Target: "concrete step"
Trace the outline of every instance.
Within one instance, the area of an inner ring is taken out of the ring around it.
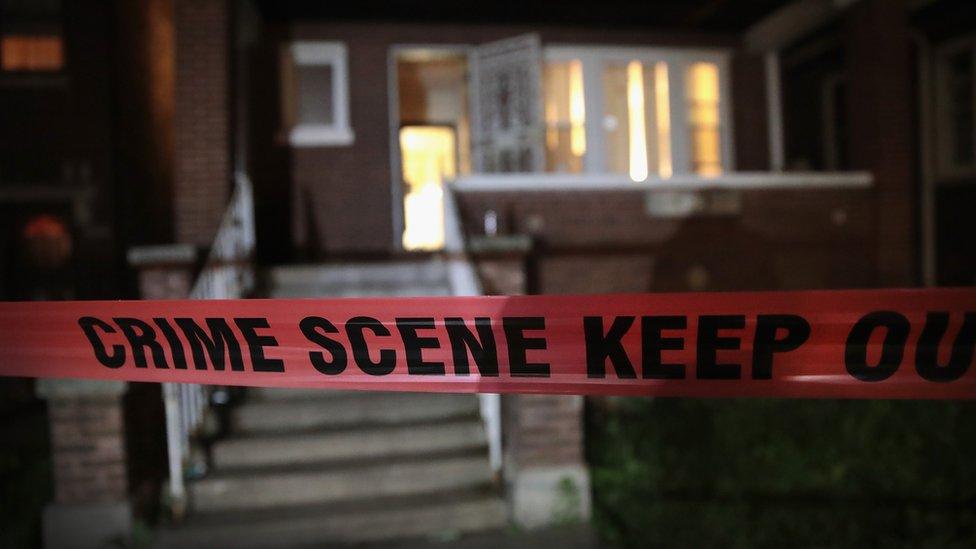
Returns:
[[[330,398],[354,396],[358,394],[363,394],[363,391],[338,390],[317,388],[290,388],[268,387],[250,387],[246,390],[248,402],[287,400],[298,400],[316,398]]]
[[[482,423],[477,418],[453,423],[383,427],[314,433],[301,436],[277,436],[273,435],[232,438],[219,441],[212,448],[213,463],[217,471],[226,472],[235,468],[272,466],[357,459],[362,458],[366,459],[458,450],[484,449],[487,443]]]
[[[270,269],[266,274],[271,289],[304,288],[393,288],[404,287],[435,288],[447,285],[447,271],[445,263],[439,259],[428,259],[366,263],[354,263],[280,266]]]
[[[413,495],[433,492],[466,489],[488,484],[493,479],[486,452],[473,455],[429,456],[412,460],[401,459],[372,462],[361,466],[353,464],[346,467],[288,467],[273,469],[241,471],[233,474],[216,474],[193,483],[189,486],[193,509],[197,512],[211,512],[321,503],[338,503],[360,499]]]
[[[319,505],[228,513],[193,518],[182,529],[162,531],[157,537],[156,548],[232,547],[244,549],[261,547],[318,547],[334,544],[354,544],[410,538],[453,538],[460,534],[503,529],[506,524],[506,510],[501,497],[475,492],[461,497],[447,497],[428,495],[421,498],[374,500],[365,505]]]
[[[270,297],[281,299],[290,299],[320,297],[341,297],[346,298],[359,297],[363,298],[378,297],[418,297],[447,296],[451,295],[451,288],[446,283],[443,285],[419,285],[415,284],[405,285],[401,284],[395,285],[329,285],[273,286],[270,292]]]
[[[478,400],[474,395],[454,394],[382,393],[363,392],[352,395],[303,399],[276,400],[248,402],[232,411],[233,433],[248,433],[276,432],[336,428],[347,428],[353,426],[412,423],[476,415],[478,411]]]

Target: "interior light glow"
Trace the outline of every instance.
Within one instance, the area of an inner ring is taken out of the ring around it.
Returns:
[[[64,56],[62,40],[59,35],[5,35],[0,40],[0,67],[4,71],[53,71],[62,70],[64,63]]]
[[[690,66],[689,73],[689,91],[690,109],[689,116],[692,133],[692,164],[694,172],[705,177],[720,175],[723,171],[721,155],[719,108],[719,76],[717,64],[698,62]]]
[[[552,101],[546,101],[545,107],[546,127],[546,140],[547,148],[551,151],[555,151],[558,147],[559,140],[558,129],[558,113],[556,103]]]
[[[570,147],[572,154],[579,157],[584,156],[586,149],[585,126],[585,107],[583,85],[582,62],[574,59],[569,65],[570,105],[570,122],[571,126]]]
[[[627,67],[627,94],[629,138],[629,174],[631,179],[636,182],[647,180],[648,173],[647,142],[645,124],[643,68],[639,61],[631,61]]]
[[[454,128],[442,126],[408,126],[400,130],[403,178],[407,187],[404,199],[404,218],[403,247],[408,250],[434,250],[444,247],[443,192],[442,185],[448,180],[455,178],[457,173],[455,160],[456,140]]]
[[[669,95],[669,84],[668,67],[665,62],[657,62],[654,67],[655,106],[656,110],[657,128],[658,162],[658,172],[661,178],[668,178],[672,176],[673,170],[671,147],[671,129]]]

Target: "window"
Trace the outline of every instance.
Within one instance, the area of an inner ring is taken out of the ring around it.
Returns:
[[[64,62],[62,40],[60,36],[52,34],[46,35],[8,34],[0,37],[0,67],[5,72],[56,72],[62,70]]]
[[[635,181],[644,180],[651,174],[669,178],[672,173],[669,91],[667,65],[661,62],[647,64],[634,60],[626,63],[619,62],[606,64],[603,69],[604,112],[603,129],[605,137],[607,166],[610,172],[626,173]]]
[[[728,56],[724,52],[649,48],[622,48],[557,46],[547,48],[544,76],[544,101],[546,132],[547,171],[575,173],[621,173],[638,182],[653,177],[669,178],[676,173],[693,173],[703,176],[715,176],[731,169],[731,120],[722,96],[728,87]]]
[[[546,64],[543,81],[546,130],[546,171],[557,172],[578,173],[583,171],[583,159],[586,149],[585,120],[585,107],[583,89],[582,63],[578,58],[566,61],[554,61]]]
[[[940,171],[945,175],[962,175],[976,172],[976,84],[976,35],[940,48],[936,55],[938,126],[938,144]]]
[[[719,86],[718,67],[715,63],[695,62],[688,67],[686,77],[689,128],[691,136],[691,166],[694,173],[705,176],[722,174],[719,103]]]
[[[288,140],[293,146],[329,146],[350,145],[355,139],[349,120],[349,90],[346,47],[341,43],[302,41],[292,43],[285,48],[282,57],[282,116]]]
[[[62,8],[60,0],[0,0],[0,20],[2,27],[0,34],[0,72],[18,74],[57,73],[64,69],[65,62],[64,47],[62,35]]]

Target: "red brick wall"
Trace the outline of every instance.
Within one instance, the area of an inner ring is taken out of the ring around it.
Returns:
[[[211,242],[227,202],[230,186],[230,153],[231,139],[229,89],[229,6],[227,0],[175,0],[174,13],[176,59],[175,90],[175,138],[174,209],[176,242],[207,245]]]
[[[542,465],[561,465],[582,463],[583,434],[582,429],[583,398],[565,395],[505,395],[505,450],[510,460],[509,467],[528,467]]]
[[[59,397],[50,399],[49,411],[55,483],[55,501],[63,504],[125,501],[127,497],[126,460],[122,432],[122,414],[118,396],[92,397]]]
[[[916,205],[917,186],[914,111],[916,103],[912,87],[912,72],[911,43],[906,10],[903,3],[890,0],[867,0],[853,5],[845,17],[845,48],[847,61],[848,95],[848,110],[850,133],[849,151],[853,168],[870,170],[875,176],[875,199],[878,284],[884,286],[907,286],[916,282]]]

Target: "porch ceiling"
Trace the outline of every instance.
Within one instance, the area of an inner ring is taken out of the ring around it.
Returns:
[[[298,0],[256,0],[260,10],[267,19],[278,21],[310,19],[323,20],[386,21],[491,24],[579,25],[603,27],[616,27],[733,32],[742,31],[789,0],[751,0],[747,2],[728,0],[650,0],[646,1],[620,0],[538,0],[531,2],[470,2],[462,0],[430,0],[423,2],[400,0],[360,0],[353,2],[329,2]]]

